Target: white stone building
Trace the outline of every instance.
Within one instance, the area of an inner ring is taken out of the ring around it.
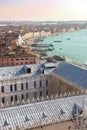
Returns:
[[[35,65],[18,66],[10,67],[4,67],[0,68],[1,75],[0,76],[0,107],[5,107],[17,105],[25,103],[27,103],[27,99],[28,100],[31,102],[33,98],[35,100],[37,98],[41,99],[43,97],[45,98],[50,95],[50,85],[49,74],[55,67],[54,65],[53,68],[50,69],[50,71],[44,69],[44,64],[42,65],[38,64],[38,65],[33,64]],[[49,68],[49,63],[48,66]],[[52,63],[51,65],[53,65]]]

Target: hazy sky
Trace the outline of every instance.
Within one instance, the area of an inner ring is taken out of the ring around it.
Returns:
[[[87,0],[0,0],[0,20],[38,20],[36,21],[41,20],[59,20],[57,21],[64,20],[87,20]]]

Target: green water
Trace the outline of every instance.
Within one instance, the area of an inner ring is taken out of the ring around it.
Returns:
[[[66,56],[66,59],[69,60],[79,63],[84,64],[87,60],[87,30],[85,29],[83,30],[77,31],[70,33],[69,32],[62,34],[57,35],[59,36],[50,36],[46,38],[45,38],[43,42],[46,43],[53,43],[55,49],[52,51],[47,52],[48,56],[58,55],[62,56]],[[63,41],[61,42],[53,42],[55,41]],[[68,39],[69,37],[69,41]]]

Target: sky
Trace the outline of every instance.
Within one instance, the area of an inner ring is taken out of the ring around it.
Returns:
[[[0,0],[0,21],[7,20],[23,20],[40,21],[68,21],[83,20],[87,20],[87,0]]]

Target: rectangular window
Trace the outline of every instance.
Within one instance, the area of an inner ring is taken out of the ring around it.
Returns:
[[[46,86],[48,86],[48,80],[46,80]]]
[[[26,101],[28,98],[28,93],[26,93]]]
[[[40,97],[42,97],[42,91],[40,91]]]
[[[21,90],[23,90],[23,83],[21,83]]]
[[[10,92],[14,91],[13,90],[13,88],[11,84],[10,86]]]
[[[17,91],[17,85],[15,84],[14,86],[14,90]]]
[[[21,60],[24,60],[22,57]]]
[[[15,95],[15,101],[17,101],[17,95]]]
[[[34,98],[36,98],[36,92],[34,92]]]
[[[10,97],[11,103],[13,100],[13,96]]]
[[[18,60],[20,59],[15,59]]]
[[[28,60],[28,58],[25,58],[25,60]]]
[[[48,96],[48,90],[46,90],[46,96]]]
[[[22,93],[21,97],[22,101],[24,99],[24,95]]]
[[[36,88],[36,81],[34,81],[34,88]]]
[[[42,87],[42,81],[40,81],[40,87]]]
[[[4,86],[1,87],[1,92],[4,93]]]
[[[26,89],[28,89],[28,82],[26,82]]]
[[[5,98],[3,96],[2,98],[2,102],[4,105],[5,101]]]

